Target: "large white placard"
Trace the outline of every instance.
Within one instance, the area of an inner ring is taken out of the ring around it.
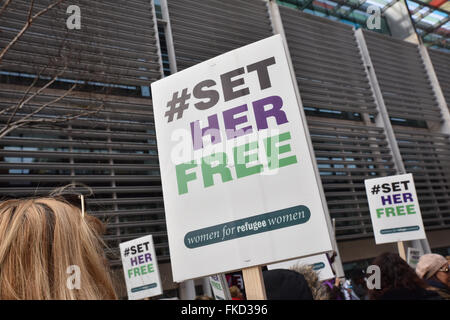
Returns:
[[[125,242],[120,244],[120,249],[122,260],[125,279],[129,300],[133,300],[142,299],[159,295],[163,293],[157,261],[152,236],[148,235],[140,238]]]
[[[375,239],[377,244],[414,240],[426,238],[420,208],[412,174],[398,175],[365,180],[366,193],[368,200]]]
[[[174,281],[181,281],[299,257],[331,251],[332,247],[306,136],[281,36],[277,35],[217,57],[175,74],[152,84],[152,95],[171,260]]]
[[[290,269],[297,265],[302,265],[311,266],[318,276],[320,282],[322,281],[334,278],[335,276],[332,269],[326,254],[322,254],[318,255],[292,260],[269,265],[266,267],[270,270],[281,269]]]

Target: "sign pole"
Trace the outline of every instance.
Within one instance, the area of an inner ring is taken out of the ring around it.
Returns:
[[[242,269],[244,281],[245,289],[246,296],[247,300],[267,300],[265,287],[261,267],[254,267],[246,268]]]
[[[406,261],[407,260],[406,258],[406,254],[404,245],[403,241],[398,241],[397,243],[399,254],[402,259]]]

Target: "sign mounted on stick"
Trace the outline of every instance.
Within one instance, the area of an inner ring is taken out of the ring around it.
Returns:
[[[415,269],[418,263],[420,258],[423,254],[422,250],[421,250],[414,248],[408,247],[407,252],[407,262],[411,267],[411,268]]]
[[[173,276],[175,282],[268,264],[274,262],[331,251],[332,247],[310,152],[288,63],[281,36],[276,35],[217,57],[182,71],[152,84],[153,105]]]
[[[125,242],[120,244],[120,248],[126,285],[129,299],[134,300],[142,299],[159,295],[163,293],[153,241],[152,236],[151,235]]]
[[[220,274],[218,275],[214,275],[209,277],[210,285],[211,285],[215,300],[231,300],[231,297],[227,282],[226,281],[224,274]]]
[[[426,238],[417,195],[412,174],[399,175],[365,180],[365,184],[375,238],[377,244],[406,241]]]
[[[332,269],[326,254],[322,254],[309,257],[297,259],[269,265],[266,267],[270,270],[279,269],[289,269],[297,265],[308,265],[312,267],[314,271],[318,274],[319,280],[322,281],[334,278],[335,276]]]

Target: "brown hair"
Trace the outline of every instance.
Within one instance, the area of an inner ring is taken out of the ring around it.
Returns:
[[[384,294],[392,289],[398,289],[402,288],[414,291],[415,290],[425,289],[427,286],[423,280],[419,278],[414,269],[411,268],[398,254],[386,252],[380,255],[371,263],[380,267],[381,279],[381,288],[377,289],[369,290],[369,298],[372,300],[381,299]]]
[[[61,200],[49,197],[5,201],[0,204],[0,300],[7,299],[48,300],[66,300],[117,299],[112,283],[103,249],[104,245],[98,232],[100,221],[94,217],[86,215],[83,219],[79,209]],[[68,289],[67,282],[71,274],[67,273],[68,268],[73,265],[78,266],[80,271],[80,289]]]

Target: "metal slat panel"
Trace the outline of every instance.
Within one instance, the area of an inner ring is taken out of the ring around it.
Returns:
[[[112,3],[105,0],[93,1],[81,0],[73,0],[70,5],[78,5],[82,11],[81,30],[67,30],[66,23],[68,16],[66,12],[67,6],[61,4],[35,20],[29,29],[4,57],[0,70],[35,74],[43,70],[43,74],[52,76],[64,70],[61,76],[69,79],[88,80],[120,84],[135,85],[149,85],[150,82],[160,78],[162,67],[158,53],[151,1],[138,0],[130,2],[123,0],[119,0]],[[12,1],[0,21],[0,46],[4,46],[15,37],[25,23],[30,2],[23,0]],[[34,13],[53,2],[49,0],[40,0],[34,2]]]
[[[321,121],[308,119],[308,124],[317,162],[331,217],[336,219],[336,236],[338,240],[344,240],[350,237],[358,238],[370,236],[372,230],[368,206],[365,192],[364,179],[395,174],[395,170],[387,144],[386,138],[382,128],[360,125],[362,124],[337,121]]]
[[[437,77],[441,88],[447,103],[447,105],[450,109],[450,53],[446,52],[439,51],[429,48],[428,51]]]
[[[439,107],[428,77],[425,70],[421,56],[416,45],[374,32],[363,30],[364,37],[367,44],[373,65],[388,112],[391,117],[396,117],[404,119],[440,121],[441,115]]]
[[[179,0],[170,0],[168,3],[169,13],[172,30],[178,70],[181,70],[226,52],[273,35],[266,3],[261,0],[206,1]]]
[[[104,106],[101,110],[87,117],[55,125],[38,125],[31,128],[23,128],[13,131],[6,137],[0,140],[0,197],[7,194],[19,197],[31,194],[47,195],[54,187],[73,183],[83,183],[93,188],[94,198],[86,198],[87,207],[94,215],[107,222],[107,233],[105,239],[109,247],[117,247],[120,241],[149,234],[157,234],[156,242],[159,246],[157,250],[158,258],[167,256],[168,252],[167,237],[165,236],[164,209],[154,129],[152,106],[150,99],[73,92],[56,104],[43,109],[39,116],[63,115],[68,112],[74,112],[81,106],[97,105],[100,101]],[[16,104],[22,100],[26,87],[8,85],[0,90],[0,95],[3,107]],[[23,109],[32,110],[64,94],[64,90],[48,89],[33,100],[33,104]],[[0,124],[4,125],[9,117],[4,115],[0,119]]]
[[[424,222],[428,230],[431,225],[435,228],[445,228],[450,226],[449,215],[450,217],[450,136],[445,134],[407,130],[403,128],[394,128],[400,150],[407,172],[413,173],[416,188],[419,199]]]
[[[305,107],[323,108],[348,112],[363,112],[376,113],[376,108],[358,47],[351,27],[347,25],[314,16],[289,8],[280,6],[280,11],[298,83],[301,96]]]

